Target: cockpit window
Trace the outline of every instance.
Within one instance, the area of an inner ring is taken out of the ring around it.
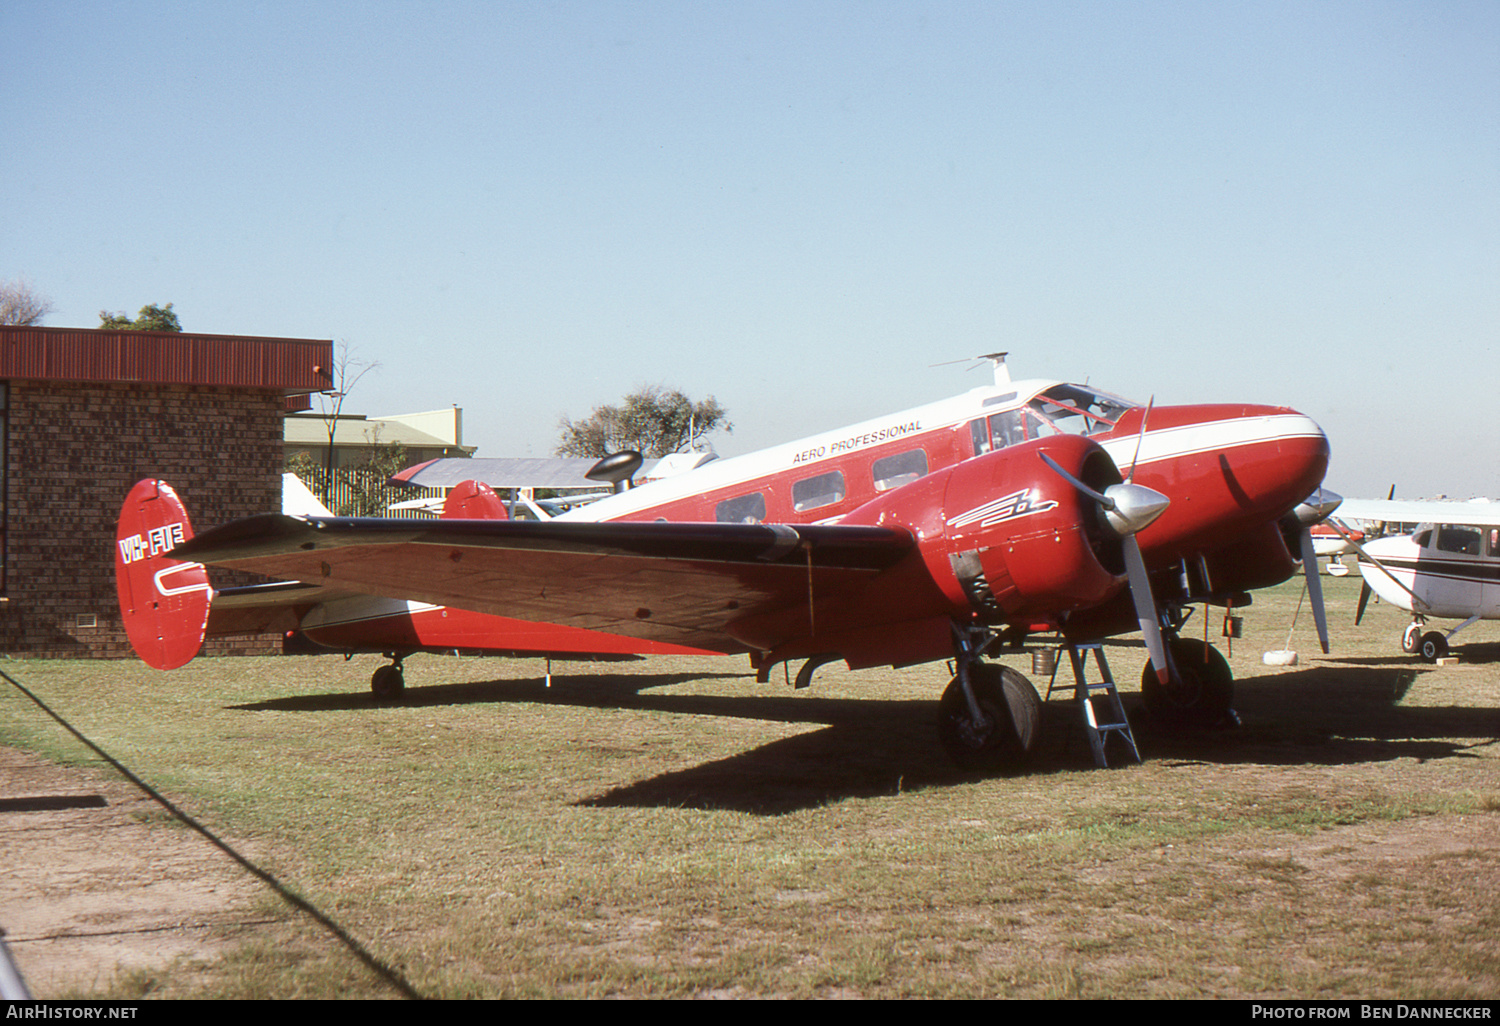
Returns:
[[[1120,416],[1137,405],[1126,400],[1079,385],[1063,384],[1054,386],[1037,395],[1028,405],[1030,411],[1048,422],[1056,432],[1086,435],[1106,433],[1113,429]]]

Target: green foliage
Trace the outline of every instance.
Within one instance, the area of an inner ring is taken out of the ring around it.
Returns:
[[[174,311],[172,302],[163,307],[155,304],[143,306],[135,320],[131,320],[122,313],[113,314],[107,311],[100,311],[101,329],[170,332],[181,332],[182,328]]]
[[[631,448],[648,457],[660,457],[685,450],[715,430],[733,431],[725,410],[713,396],[696,403],[679,390],[647,385],[626,396],[621,405],[598,406],[585,420],[575,422],[565,416],[560,423],[560,441],[554,452],[560,456],[600,457]]]

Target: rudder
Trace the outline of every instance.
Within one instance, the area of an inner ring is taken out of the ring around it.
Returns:
[[[504,503],[488,485],[474,480],[466,480],[448,490],[440,519],[464,519],[507,520],[508,516]]]
[[[157,669],[172,669],[188,663],[201,649],[213,593],[203,564],[169,559],[164,553],[194,536],[187,512],[172,487],[162,481],[148,478],[137,483],[124,501],[117,526],[115,561],[117,594],[125,629],[134,650],[143,661]]]

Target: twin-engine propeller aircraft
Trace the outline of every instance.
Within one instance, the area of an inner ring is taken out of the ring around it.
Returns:
[[[804,661],[797,683],[806,684],[816,666],[840,658],[852,669],[953,659],[957,671],[940,703],[940,737],[961,766],[986,769],[1024,760],[1036,743],[1041,700],[1024,676],[983,660],[1035,633],[1054,633],[1071,645],[1141,629],[1151,658],[1142,680],[1147,705],[1163,720],[1209,725],[1229,716],[1233,680],[1220,653],[1179,633],[1195,602],[1244,606],[1248,590],[1285,581],[1301,562],[1317,571],[1308,526],[1327,514],[1330,504],[1307,501],[1327,470],[1328,441],[1313,421],[1287,408],[1243,405],[1144,407],[1085,386],[1049,381],[1012,382],[997,356],[995,383],[957,397],[736,458],[618,493],[547,521],[449,518],[435,522],[261,515],[191,537],[179,504],[140,502],[122,512],[117,569],[131,635],[180,657],[201,642],[203,614],[171,601],[208,586],[200,563],[262,573],[291,583],[269,587],[311,588],[417,602],[618,637],[633,645],[673,645],[722,653],[748,653],[762,681],[776,664]],[[600,469],[628,483],[632,457],[615,456]],[[163,496],[161,483],[144,482],[136,488]]]
[[[1500,506],[1479,503],[1438,501],[1346,500],[1338,510],[1342,519],[1420,525],[1411,535],[1382,537],[1355,547],[1361,557],[1358,566],[1364,580],[1355,618],[1358,624],[1372,592],[1388,603],[1412,613],[1413,620],[1402,633],[1401,648],[1433,662],[1447,654],[1452,636],[1483,619],[1500,619]],[[1428,617],[1463,621],[1449,631],[1423,631]]]

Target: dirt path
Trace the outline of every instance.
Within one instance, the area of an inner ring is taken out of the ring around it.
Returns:
[[[173,960],[217,955],[235,928],[275,917],[265,912],[265,888],[197,833],[171,824],[164,809],[114,773],[56,766],[28,753],[0,748],[0,923],[13,956],[34,997],[122,993],[117,976],[162,968]]]

